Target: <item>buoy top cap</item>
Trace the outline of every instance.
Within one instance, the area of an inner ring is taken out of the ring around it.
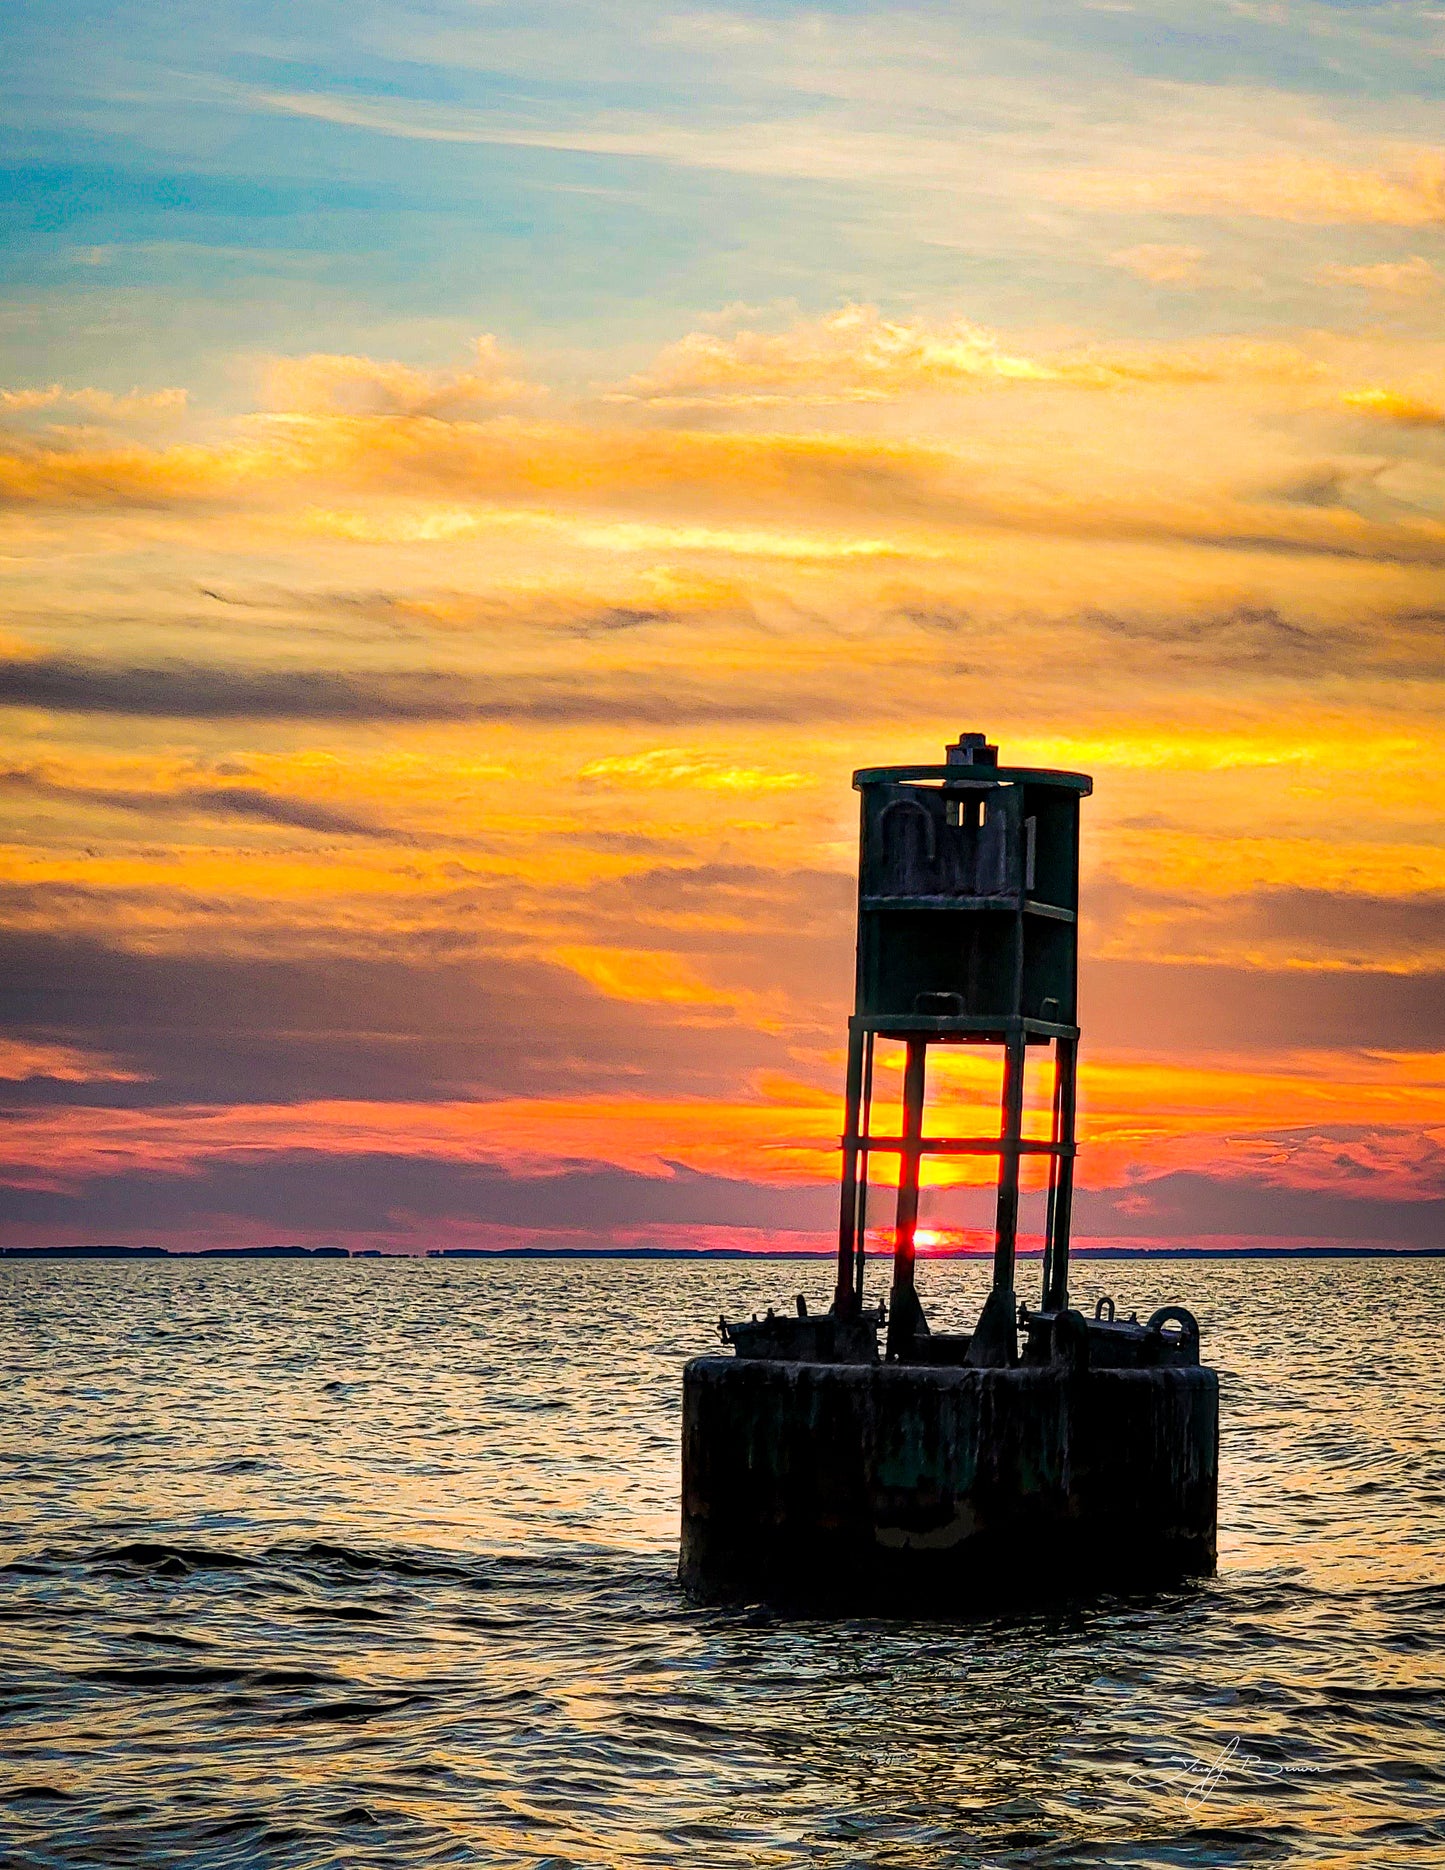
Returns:
[[[983,732],[965,731],[946,747],[944,765],[906,765],[860,769],[852,775],[855,788],[881,784],[919,783],[949,787],[950,783],[976,787],[981,784],[1028,784],[1050,786],[1087,796],[1092,792],[1092,779],[1085,774],[1050,769],[1005,767],[999,764],[999,750]]]
[[[978,732],[961,732],[957,741],[948,745],[946,749],[946,761],[947,765],[998,766],[998,747],[989,743],[986,734]]]

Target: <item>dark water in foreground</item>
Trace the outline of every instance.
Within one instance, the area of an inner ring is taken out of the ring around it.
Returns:
[[[825,1271],[795,1265],[445,1262],[2,1265],[0,1673],[4,1681],[0,1858],[6,1865],[1235,1865],[1445,1865],[1445,1262],[1084,1266],[1075,1298],[1111,1288],[1127,1308],[1182,1298],[1202,1315],[1207,1353],[1225,1374],[1220,1577],[1200,1589],[968,1625],[799,1622],[689,1608],[674,1591],[679,1373],[722,1307],[747,1310],[805,1285],[822,1301]],[[928,1295],[961,1322],[981,1289],[977,1268],[927,1266]]]

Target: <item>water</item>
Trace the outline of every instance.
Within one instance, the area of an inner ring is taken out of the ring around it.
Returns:
[[[679,1378],[684,1357],[707,1346],[717,1313],[824,1291],[825,1271],[793,1263],[186,1262],[2,1264],[0,1671],[5,1681],[0,1857],[6,1865],[524,1866],[1445,1865],[1445,1447],[1439,1341],[1445,1262],[1095,1264],[1081,1269],[1076,1298],[1111,1289],[1127,1309],[1183,1298],[1197,1310],[1223,1382],[1220,1577],[1198,1588],[966,1624],[802,1621],[689,1607],[674,1589]],[[965,1323],[982,1294],[979,1268],[931,1264],[922,1273],[941,1322]]]

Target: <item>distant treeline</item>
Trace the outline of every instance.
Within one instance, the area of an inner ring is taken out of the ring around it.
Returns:
[[[344,1259],[355,1257],[391,1257],[376,1249],[351,1251],[341,1247],[270,1246],[266,1247],[201,1249],[177,1251],[153,1246],[134,1247],[102,1244],[48,1247],[0,1247],[0,1257],[42,1259],[157,1259],[161,1258]]]
[[[0,1257],[37,1260],[274,1259],[426,1258],[445,1259],[831,1260],[832,1253],[801,1250],[754,1251],[743,1248],[533,1247],[428,1249],[425,1255],[325,1246],[311,1248],[294,1245],[184,1250],[99,1244],[43,1247],[0,1247]],[[1404,1246],[1397,1248],[1337,1244],[1303,1247],[1170,1247],[1074,1246],[1071,1258],[1107,1260],[1220,1259],[1391,1259],[1445,1257],[1445,1247]],[[939,1260],[966,1258],[987,1262],[990,1254],[920,1255]],[[1020,1249],[1019,1258],[1040,1258],[1040,1249]]]

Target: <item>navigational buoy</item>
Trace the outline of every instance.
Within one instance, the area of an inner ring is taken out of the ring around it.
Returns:
[[[695,1357],[684,1370],[680,1583],[698,1600],[783,1600],[900,1616],[916,1610],[992,1610],[1002,1598],[1167,1583],[1216,1568],[1218,1389],[1216,1373],[1201,1364],[1196,1320],[1179,1305],[1123,1321],[1105,1299],[1086,1317],[1069,1303],[1069,1249],[1075,1151],[1080,805],[1093,788],[1086,774],[999,765],[997,748],[972,732],[947,749],[946,764],[862,769],[855,1009],[849,1025],[836,1286],[831,1307],[719,1324],[729,1354]],[[921,1166],[925,1156],[990,1156],[998,1161],[991,1289],[971,1333],[931,1332],[914,1277]],[[1001,1062],[1000,1121],[988,1134],[933,1136],[924,1123],[930,1046],[990,1047]],[[1047,1159],[1041,1291],[1037,1309],[1018,1302],[1014,1285],[1022,1159]],[[897,1158],[891,1289],[886,1302],[868,1305],[865,1281],[870,1162]],[[880,1042],[902,1047],[902,1117],[897,1135],[872,1130],[875,1053]],[[1051,1066],[1048,1135],[1025,1136],[1026,1072]]]

